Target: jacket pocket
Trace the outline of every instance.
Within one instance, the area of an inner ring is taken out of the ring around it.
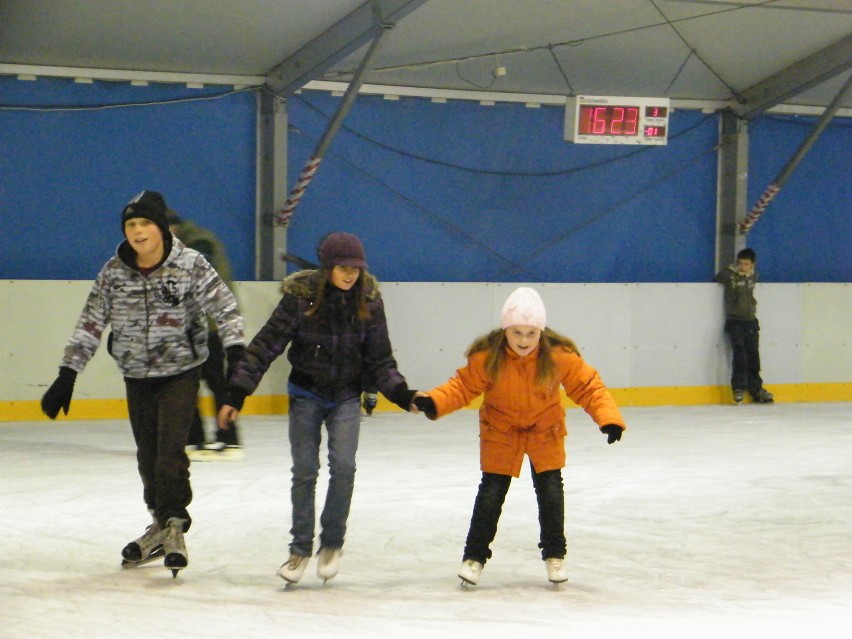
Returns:
[[[567,435],[567,430],[564,422],[559,422],[551,426],[536,430],[535,433],[534,438],[537,443],[543,444],[562,439]]]
[[[480,429],[480,437],[483,442],[487,442],[498,445],[511,446],[513,443],[514,437],[509,431],[500,431],[489,425],[482,425]]]

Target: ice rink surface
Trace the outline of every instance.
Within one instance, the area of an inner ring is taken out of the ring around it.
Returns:
[[[569,581],[557,588],[549,583],[539,554],[537,512],[528,467],[511,486],[490,560],[476,589],[461,589],[456,576],[479,477],[476,411],[464,410],[434,423],[402,412],[379,413],[363,420],[355,493],[340,575],[323,586],[312,561],[300,585],[285,588],[275,572],[288,555],[290,462],[285,417],[243,418],[244,461],[192,464],[194,526],[186,536],[190,565],[175,580],[159,561],[136,569],[120,569],[120,548],[143,531],[149,519],[143,504],[129,425],[124,421],[0,423],[0,639],[355,637],[621,637],[753,637],[776,631],[786,636],[845,637],[852,619],[852,404],[831,403],[724,406],[627,408],[623,411],[630,427],[621,442],[610,446],[582,410],[568,410],[568,464],[565,470]],[[318,490],[318,511],[325,492],[325,469]]]

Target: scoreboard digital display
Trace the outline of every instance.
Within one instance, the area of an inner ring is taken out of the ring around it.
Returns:
[[[670,108],[669,98],[638,98],[607,96],[576,96],[568,99],[565,115],[565,139],[571,142],[589,144],[630,144],[663,145],[667,144],[668,123]]]

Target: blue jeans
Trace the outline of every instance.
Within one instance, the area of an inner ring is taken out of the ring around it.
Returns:
[[[328,438],[329,484],[324,506],[321,515],[320,547],[340,548],[343,544],[353,491],[360,426],[359,396],[334,405],[316,396],[291,393],[289,411],[289,436],[293,461],[291,494],[293,522],[291,532],[293,539],[290,545],[291,553],[309,557],[312,553],[315,530],[315,494],[320,465],[319,452],[322,436],[322,423],[325,422]]]

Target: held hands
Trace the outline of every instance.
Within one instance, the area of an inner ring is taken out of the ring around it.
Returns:
[[[233,387],[229,387],[228,392],[228,398],[225,404],[222,406],[217,415],[217,425],[219,429],[228,430],[233,422],[235,423],[244,404],[246,396],[245,392]]]
[[[239,415],[239,410],[225,403],[220,410],[217,416],[217,425],[220,430],[228,430],[231,426],[232,423],[236,422]]]
[[[622,435],[623,430],[621,426],[609,424],[604,426],[600,427],[601,432],[607,435],[607,444],[611,444],[615,442],[620,440]]]
[[[55,419],[62,408],[66,416],[68,414],[77,372],[70,368],[66,367],[60,367],[58,377],[44,394],[41,403],[42,411],[51,419]]]
[[[437,418],[437,409],[433,399],[428,394],[418,391],[415,395],[413,402],[416,407],[419,411],[417,412],[423,412],[431,421]]]
[[[407,412],[418,413],[419,411],[414,403],[414,399],[419,391],[407,389],[407,383],[403,382],[396,386],[393,390],[388,393],[384,393],[389,400]]]

